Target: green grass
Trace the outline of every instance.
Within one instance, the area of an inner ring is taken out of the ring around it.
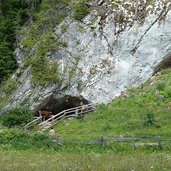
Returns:
[[[134,89],[130,89],[128,97],[123,99],[119,98],[113,100],[113,102],[107,105],[102,105],[98,106],[96,112],[90,113],[82,120],[78,119],[67,120],[60,123],[55,126],[56,132],[60,134],[64,139],[75,140],[90,140],[98,138],[102,136],[113,136],[117,137],[122,134],[128,137],[146,137],[153,136],[170,137],[171,133],[171,96],[170,97],[171,91],[170,87],[171,83],[171,70],[167,69],[166,70],[162,70],[161,74],[153,80],[153,85],[150,80],[139,88]],[[159,96],[162,96],[162,99],[159,99]],[[150,122],[150,119],[151,119],[155,122]],[[149,118],[149,114],[151,117],[153,118]]]
[[[86,153],[84,154],[58,153],[51,151],[26,151],[4,150],[0,149],[0,170],[11,170],[15,171],[30,170],[44,170],[49,171],[53,170],[62,171],[66,170],[77,171],[75,170],[84,171],[104,171],[108,170],[117,171],[129,171],[133,170],[146,171],[152,170],[159,171],[167,171],[171,170],[171,153],[164,153],[160,152],[148,153],[133,152],[132,154],[110,154]]]

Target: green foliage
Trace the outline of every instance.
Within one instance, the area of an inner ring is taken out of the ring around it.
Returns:
[[[16,36],[20,28],[25,22],[29,17],[30,13],[29,9],[31,8],[30,4],[33,3],[32,0],[7,0],[9,1],[2,0],[1,3],[0,9],[1,13],[0,18],[0,41],[1,39],[0,46],[0,83],[7,78],[8,78],[11,73],[17,68],[17,65],[13,55],[13,52],[15,48]],[[34,2],[34,3],[38,1],[38,0]]]
[[[67,25],[63,24],[61,27],[61,33],[64,34],[67,30]]]
[[[18,80],[9,80],[11,79],[7,80],[7,81],[2,83],[0,86],[0,109],[4,106],[5,102],[9,99],[12,94],[16,89],[19,84],[20,84]]]
[[[17,80],[9,80],[4,83],[0,85],[0,92],[2,92],[7,96],[9,96],[11,93],[12,95],[12,93],[17,87],[19,83]]]
[[[42,133],[37,133],[30,135],[26,134],[23,130],[15,128],[12,129],[4,130],[0,132],[0,141],[1,147],[6,148],[4,147],[21,150],[30,149],[46,149],[50,147],[53,147],[53,143],[51,142],[50,138],[45,135],[41,134]]]
[[[16,67],[16,65],[15,61],[14,61],[12,56],[13,56],[11,49],[12,48],[10,48],[8,43],[4,41],[5,42],[0,42],[0,83],[11,74]]]
[[[145,114],[144,121],[143,125],[146,126],[154,126],[159,127],[159,126],[155,118],[154,119],[154,114],[150,112],[148,112]]]
[[[31,65],[32,77],[32,82],[35,84],[44,85],[47,83],[59,83],[58,63],[52,63],[46,58],[47,54],[48,53],[53,53],[57,51],[62,47],[66,47],[67,46],[66,42],[60,41],[58,37],[54,34],[52,28],[56,25],[60,23],[68,14],[67,7],[66,9],[68,2],[65,0],[46,0],[42,2],[41,6],[41,10],[35,13],[35,17],[32,26],[27,28],[23,29],[24,31],[20,33],[22,34],[24,38],[21,43],[24,47],[25,55],[28,56],[30,52],[31,49],[35,49],[33,55],[30,56],[26,61],[25,66]]]
[[[57,83],[61,80],[59,78],[58,67],[58,63],[56,63],[48,64],[47,60],[43,57],[39,57],[33,60],[32,61],[32,80],[34,84],[44,85],[45,84],[49,82],[52,83]]]
[[[32,82],[35,84],[43,85],[50,82],[53,83],[57,83],[61,80],[59,78],[58,67],[58,63],[49,63],[49,62],[45,57],[48,51],[52,51],[51,52],[55,51],[61,46],[62,46],[58,41],[57,39],[59,39],[50,31],[44,35],[37,48],[37,53],[29,60],[27,65],[31,65],[32,77]]]
[[[72,9],[74,13],[74,17],[76,20],[80,20],[86,16],[90,11],[90,10],[87,4],[88,0],[78,0],[80,1],[76,1],[72,6]]]
[[[164,96],[168,98],[170,98],[171,96],[171,87],[170,86],[168,87],[163,91],[165,92]]]
[[[153,3],[154,0],[147,0],[148,5],[149,4]]]
[[[161,91],[163,91],[165,87],[165,83],[163,82],[159,82],[158,84],[157,82],[156,88]]]
[[[53,27],[60,23],[68,14],[67,7],[67,2],[64,0],[44,0],[41,5],[41,10],[35,13],[34,16],[34,22],[33,22],[31,27],[27,27],[20,32],[20,33],[24,38],[21,43],[23,44],[26,54],[28,54],[35,44],[41,41],[45,38],[47,41],[47,36],[49,35],[48,39],[49,38],[51,39],[52,34],[50,33]],[[50,42],[48,45],[51,46]]]
[[[77,152],[70,153],[66,152],[61,153],[57,153],[53,151],[48,150],[8,150],[0,149],[0,170],[12,170],[17,171],[26,170],[33,170],[38,171],[42,170],[51,171],[57,170],[64,171],[68,171],[69,170],[74,171],[78,170],[85,171],[129,171],[133,170],[137,171],[148,171],[152,170],[157,171],[170,171],[171,154],[170,151],[165,152],[161,151],[148,153],[141,151],[135,151],[135,150],[130,153],[119,153],[115,154],[106,150],[102,153],[75,153]],[[10,164],[9,161],[13,161]]]
[[[23,127],[24,125],[32,120],[32,113],[29,109],[25,108],[14,108],[16,109],[11,109],[11,110],[6,112],[2,117],[2,124],[7,127],[11,128],[12,127]]]
[[[161,74],[163,75],[167,74],[171,74],[171,72],[169,68],[161,70]]]

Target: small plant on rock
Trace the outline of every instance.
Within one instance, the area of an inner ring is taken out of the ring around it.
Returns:
[[[81,0],[76,2],[72,5],[72,9],[74,12],[74,17],[76,20],[80,20],[84,18],[90,11],[90,10],[87,4],[88,0]]]

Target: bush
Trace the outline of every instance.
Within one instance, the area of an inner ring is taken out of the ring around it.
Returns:
[[[157,82],[156,88],[161,91],[163,91],[165,87],[165,83],[163,82],[159,82],[158,84]]]
[[[171,97],[171,87],[170,86],[166,88],[164,92],[165,94],[164,93],[165,97]]]
[[[144,120],[144,126],[155,126],[157,128],[161,127],[160,126],[154,117],[154,114],[150,112],[149,112],[147,113],[146,114]]]
[[[86,16],[90,11],[88,6],[87,5],[88,0],[80,0],[80,1],[75,3],[72,7],[72,9],[74,12],[74,17],[76,20],[80,20]]]
[[[38,132],[34,133],[31,137],[31,140],[33,144],[33,146],[37,147],[38,148],[46,148],[51,146],[52,145],[51,141],[52,142],[50,138],[48,136]]]
[[[1,131],[0,134],[0,148],[7,148],[7,149],[11,148],[19,150],[22,149],[22,150],[29,149],[40,149],[55,148],[56,146],[56,142],[53,143],[49,137],[45,135],[40,133],[30,134],[25,133],[23,130],[16,128],[12,128],[10,129]]]
[[[165,69],[161,70],[161,74],[163,75],[167,74],[171,74],[171,72],[170,68]]]
[[[32,120],[32,116],[33,116],[31,111],[29,109],[25,108],[17,108],[13,109],[5,113],[2,117],[2,124],[7,127],[9,128],[14,127],[23,127],[24,125]]]

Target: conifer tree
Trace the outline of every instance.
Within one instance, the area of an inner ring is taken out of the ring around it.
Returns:
[[[32,21],[33,19],[33,13],[36,8],[41,2],[41,0],[0,0],[0,50],[0,83],[4,80],[16,69],[17,65],[15,60],[13,54],[16,44],[16,36],[20,28],[29,18],[29,16]]]

